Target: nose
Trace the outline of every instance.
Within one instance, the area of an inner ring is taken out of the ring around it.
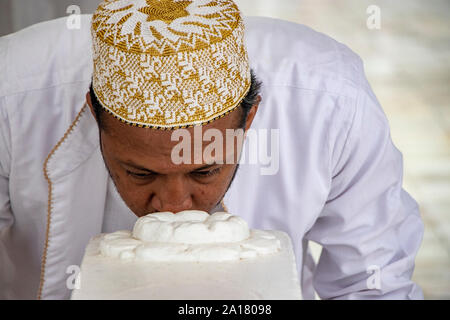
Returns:
[[[188,210],[192,208],[192,198],[189,189],[184,180],[182,176],[171,177],[167,176],[159,192],[156,192],[152,199],[151,203],[154,209],[161,212],[164,211],[169,211],[175,213],[185,210]]]

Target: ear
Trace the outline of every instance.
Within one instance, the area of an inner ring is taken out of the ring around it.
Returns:
[[[92,115],[93,115],[97,122],[99,122],[96,120],[98,120],[94,111],[94,109],[92,105],[92,102],[91,97],[89,91],[86,94],[86,102],[88,105],[90,109]]]
[[[251,108],[248,114],[245,126],[245,132],[249,129],[252,123],[258,109],[259,105],[262,99],[260,95],[258,95],[255,103]]]

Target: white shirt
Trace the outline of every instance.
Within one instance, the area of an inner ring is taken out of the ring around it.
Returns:
[[[109,233],[114,232],[120,230],[132,230],[137,219],[137,217],[128,207],[120,196],[111,178],[109,180],[106,199],[109,199],[106,202],[104,215],[102,229],[102,233]]]
[[[323,299],[423,299],[421,289],[411,281],[415,258],[423,236],[423,225],[417,204],[402,187],[402,155],[392,142],[386,117],[366,79],[361,59],[345,46],[305,26],[268,18],[246,17],[246,43],[252,68],[263,83],[261,104],[252,126],[256,130],[279,129],[279,169],[275,175],[261,175],[262,164],[242,165],[224,199],[229,212],[241,215],[252,228],[284,230],[292,237],[304,298],[312,298],[313,287]],[[120,214],[111,203],[110,180],[100,153],[96,123],[84,104],[92,73],[91,43],[89,30],[90,16],[82,16],[81,30],[67,30],[65,18],[42,23],[0,39],[0,70],[2,77],[0,84],[0,298],[57,299],[70,297],[70,291],[66,286],[68,266],[80,264],[85,247],[90,238],[105,230],[111,230],[122,224],[110,212]],[[319,263],[316,267],[307,251],[308,241],[314,241],[324,246]],[[367,283],[375,267],[379,269],[379,286],[374,287]]]

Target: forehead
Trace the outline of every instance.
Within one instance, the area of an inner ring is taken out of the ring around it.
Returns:
[[[194,127],[184,129],[168,130],[161,130],[149,128],[142,128],[131,126],[116,119],[105,112],[103,119],[106,130],[102,130],[103,147],[107,153],[119,162],[132,162],[148,169],[158,171],[170,170],[184,166],[188,168],[197,166],[199,165],[176,165],[171,160],[172,151],[175,146],[180,144],[181,138],[172,141],[172,135],[178,130],[182,130],[189,133],[191,150],[194,150],[194,143],[198,146],[199,144],[198,137],[201,142],[202,150],[212,141],[204,141],[201,134],[199,137],[194,133]],[[240,108],[236,108],[234,111],[212,122],[197,128],[198,132],[200,128],[203,135],[207,129],[215,129],[220,131],[224,138],[226,134],[226,129],[237,129],[240,121]]]

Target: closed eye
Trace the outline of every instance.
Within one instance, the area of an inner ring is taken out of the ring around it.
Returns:
[[[191,173],[199,177],[208,177],[217,174],[220,170],[221,168],[219,167],[211,170],[201,171],[195,171]]]
[[[126,174],[129,176],[134,177],[140,179],[144,179],[148,178],[153,177],[156,175],[152,173],[139,173],[127,170],[126,169]]]

